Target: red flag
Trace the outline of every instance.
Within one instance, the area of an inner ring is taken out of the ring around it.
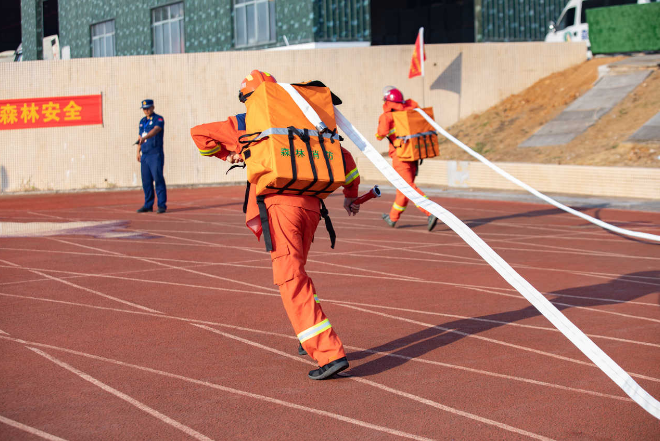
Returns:
[[[424,48],[424,41],[423,34],[424,28],[420,27],[418,35],[415,44],[415,48],[411,62],[409,73],[409,78],[412,78],[416,76],[424,76],[424,61],[426,60],[426,56]]]

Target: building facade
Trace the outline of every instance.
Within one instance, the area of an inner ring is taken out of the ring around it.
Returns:
[[[556,21],[569,0],[475,0],[475,27],[476,31],[475,40],[476,42],[543,41],[548,31],[548,25],[550,21]]]
[[[369,43],[371,26],[369,15],[370,0],[129,0],[58,0],[60,48],[68,47],[71,58],[201,52],[252,49],[265,49],[281,46],[317,43],[356,42]],[[24,60],[40,59],[43,32],[41,14],[44,0],[21,0],[23,47]]]
[[[55,5],[58,12],[59,46],[66,49],[71,58],[200,52],[253,49],[266,49],[286,46],[315,47],[337,44],[392,45],[414,43],[418,27],[425,26],[426,43],[542,41],[548,31],[548,21],[557,20],[567,0],[226,0],[21,0],[23,60],[41,59],[44,31],[44,9]]]

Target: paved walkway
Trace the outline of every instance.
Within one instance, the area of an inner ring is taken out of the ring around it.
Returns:
[[[629,137],[628,141],[644,142],[645,141],[660,141],[660,112],[659,112],[647,122],[639,129],[635,133]]]
[[[651,70],[638,70],[630,73],[620,74],[609,72],[597,82],[593,88],[566,108],[562,113],[539,129],[536,133],[519,145],[519,147],[536,147],[567,144],[590,127],[622,100],[644,80],[650,74]]]

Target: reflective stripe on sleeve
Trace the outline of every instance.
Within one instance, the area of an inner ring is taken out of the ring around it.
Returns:
[[[314,294],[314,299],[316,303],[320,303],[319,299],[318,298],[317,294]]]
[[[328,319],[326,319],[321,322],[317,324],[298,334],[297,336],[300,342],[302,343],[311,338],[331,328],[332,327]]]
[[[345,184],[346,185],[348,185],[356,179],[359,175],[359,173],[357,167],[356,167],[346,175]]]
[[[211,156],[221,150],[222,146],[219,144],[216,145],[216,146],[210,149],[200,149],[199,151],[201,155],[206,156]]]
[[[393,207],[394,209],[402,212],[406,210],[406,207],[403,207],[395,203],[394,202]]]

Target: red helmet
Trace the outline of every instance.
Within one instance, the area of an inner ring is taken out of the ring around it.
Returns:
[[[253,70],[250,74],[247,75],[241,83],[239,94],[239,100],[244,103],[246,100],[262,82],[268,82],[277,83],[276,79],[271,75],[269,73],[257,70]]]
[[[396,88],[392,86],[387,86],[383,91],[384,99],[385,101],[389,101],[399,103],[404,103],[404,100],[402,92]]]

